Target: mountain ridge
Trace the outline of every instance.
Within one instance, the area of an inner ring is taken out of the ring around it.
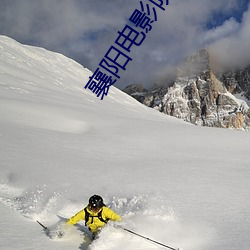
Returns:
[[[155,86],[149,90],[140,91],[141,88],[138,84],[136,89],[134,85],[126,87],[123,91],[129,94],[142,103],[159,111],[168,115],[176,117],[196,125],[215,127],[242,129],[249,129],[250,125],[250,110],[247,103],[250,96],[250,66],[245,69],[236,69],[229,71],[221,72],[214,70],[209,50],[203,49],[188,58],[176,69],[176,80],[170,85]]]

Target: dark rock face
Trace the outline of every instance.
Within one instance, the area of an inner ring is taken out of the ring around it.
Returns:
[[[230,93],[234,94],[241,93],[249,100],[250,100],[250,66],[246,67],[248,68],[242,69],[238,69],[229,71],[225,73],[219,74],[218,75],[218,79],[223,82]]]
[[[129,95],[133,96],[136,100],[142,103],[143,103],[144,99],[145,99],[145,95],[147,91],[143,86],[144,85],[138,84],[130,84],[132,85],[128,85],[125,89],[122,90]]]
[[[176,79],[171,87],[156,87],[148,91],[140,89],[133,93],[133,91],[129,94],[144,104],[166,114],[179,118],[197,125],[216,127],[244,129],[250,128],[250,110],[246,102],[235,97],[233,94],[241,94],[246,98],[250,98],[250,67],[246,68],[248,69],[231,71],[215,75],[210,66],[209,53],[204,49],[187,59],[179,68]]]

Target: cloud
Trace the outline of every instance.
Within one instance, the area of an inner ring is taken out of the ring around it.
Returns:
[[[238,23],[238,28],[233,31],[226,36],[213,42],[210,46],[210,50],[213,54],[218,64],[222,64],[226,67],[244,67],[250,64],[250,58],[249,54],[250,48],[250,8],[244,14],[241,23]]]
[[[140,9],[140,0],[46,0],[40,1],[26,0],[18,1],[0,0],[0,33],[7,35],[21,42],[44,47],[64,54],[76,60],[94,71],[109,48],[114,42],[118,36],[117,32],[122,30],[127,23],[129,18],[135,9]],[[165,12],[157,8],[157,21],[152,24],[152,30],[147,34],[146,38],[141,46],[133,46],[129,55],[133,59],[127,66],[127,70],[120,74],[121,78],[115,86],[122,88],[131,83],[142,83],[147,87],[159,79],[164,79],[179,62],[202,47],[212,45],[213,51],[221,51],[221,57],[228,61],[226,48],[232,48],[241,44],[242,48],[241,55],[248,46],[246,40],[249,39],[249,15],[246,11],[241,24],[234,16],[234,12],[240,8],[239,0],[198,0],[170,0]],[[207,23],[214,21],[215,12],[227,17],[222,24],[219,24],[212,29],[206,30]],[[151,10],[153,6],[148,0],[142,0],[145,6],[148,2]]]
[[[204,31],[204,33],[202,37],[201,35],[200,42],[202,44],[210,44],[216,41],[218,41],[224,38],[236,33],[239,30],[240,26],[240,25],[233,17],[228,20],[225,21],[221,26],[217,26],[217,27],[210,30]]]

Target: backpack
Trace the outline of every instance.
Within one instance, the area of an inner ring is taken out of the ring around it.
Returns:
[[[101,221],[105,223],[106,223],[110,220],[109,219],[105,220],[103,219],[102,214],[102,210],[96,215],[98,216],[94,216],[90,215],[91,214],[87,211],[87,207],[84,208],[85,214],[85,226],[87,226],[87,223],[91,217],[92,220],[90,224],[94,223],[93,222],[94,217],[96,217]]]

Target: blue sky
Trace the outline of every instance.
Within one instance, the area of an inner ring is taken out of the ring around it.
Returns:
[[[242,21],[243,14],[247,11],[249,2],[249,0],[239,0],[237,5],[235,9],[234,7],[229,13],[224,13],[223,10],[217,10],[212,13],[211,12],[211,17],[208,21],[206,25],[206,28],[209,29],[216,28],[217,26],[221,26],[227,20],[233,17],[237,22],[241,23]]]
[[[148,34],[140,47],[133,46],[129,56],[133,59],[128,65],[127,70],[121,73],[121,78],[115,86],[122,88],[131,83],[143,83],[147,88],[155,82],[166,78],[181,61],[198,50],[205,47],[210,49],[213,54],[217,56],[216,60],[226,65],[237,64],[244,65],[250,63],[249,57],[250,45],[250,19],[249,0],[170,0],[165,12],[157,8],[157,22],[152,23],[152,29]],[[24,0],[0,0],[0,34],[9,36],[20,42],[43,47],[47,49],[62,53],[76,60],[94,72],[100,61],[118,36],[117,32],[122,30],[135,9],[140,9],[140,0],[46,0],[42,1]],[[147,2],[152,10],[153,6],[148,0],[142,0],[146,6]]]

